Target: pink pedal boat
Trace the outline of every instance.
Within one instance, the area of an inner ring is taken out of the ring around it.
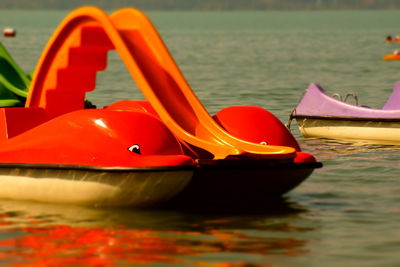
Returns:
[[[328,95],[320,85],[314,83],[310,85],[291,115],[291,119],[296,119],[302,136],[309,137],[359,140],[387,144],[400,144],[400,82],[397,82],[390,97],[381,109],[376,109],[361,105],[358,105],[358,100],[355,94],[348,94],[345,99],[343,100]],[[346,102],[347,96],[354,96],[357,103],[353,104]]]

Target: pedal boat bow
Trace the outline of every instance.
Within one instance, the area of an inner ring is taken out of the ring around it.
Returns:
[[[23,129],[30,122],[45,120],[45,114],[38,109],[20,108],[0,108],[0,114],[2,139],[0,143],[0,198],[104,206],[152,206],[165,201],[181,191],[188,183],[192,177],[195,165],[193,159],[183,154],[182,148],[178,141],[158,119],[142,112],[122,112],[97,109],[80,110],[62,115],[28,130]],[[7,133],[15,136],[5,139]],[[7,128],[3,127],[5,119]]]
[[[213,116],[214,121],[229,133],[236,137],[254,143],[293,147],[296,151],[294,158],[266,158],[261,155],[232,155],[222,159],[215,159],[212,154],[202,149],[188,144],[181,140],[185,153],[196,160],[197,166],[189,183],[183,190],[168,202],[174,206],[193,208],[222,207],[262,207],[273,199],[277,199],[300,184],[311,175],[314,169],[323,167],[311,154],[301,151],[299,144],[284,124],[270,112],[260,107],[252,106],[233,106],[222,109]],[[156,116],[158,116],[148,101],[139,101],[125,100],[110,105],[107,109],[116,110],[133,111],[138,108]]]

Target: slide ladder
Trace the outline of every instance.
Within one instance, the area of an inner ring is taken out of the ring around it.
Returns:
[[[115,49],[143,94],[158,114],[167,127],[180,139],[187,143],[205,150],[213,154],[215,159],[221,159],[236,155],[253,156],[265,158],[295,158],[295,149],[290,147],[262,145],[248,142],[231,136],[218,125],[209,114],[189,86],[155,28],[146,16],[138,10],[129,8],[120,10],[109,16],[99,9],[92,7],[83,7],[72,12],[60,25],[48,43],[42,55],[34,75],[27,100],[26,107],[41,107],[52,117],[83,108],[85,93],[94,90],[96,79],[96,72],[105,69],[107,61],[107,51]]]

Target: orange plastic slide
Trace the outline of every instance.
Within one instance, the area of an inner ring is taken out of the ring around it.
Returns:
[[[112,49],[116,50],[143,94],[151,104],[162,120],[177,137],[188,143],[206,150],[213,154],[215,159],[223,159],[230,155],[258,154],[266,158],[294,158],[296,149],[290,147],[261,145],[244,141],[230,135],[221,128],[211,117],[189,86],[155,28],[146,16],[136,9],[122,9],[109,16],[99,9],[92,7],[83,7],[72,12],[60,25],[46,46],[35,72],[27,100],[26,107],[39,107],[45,109],[49,116],[54,117],[75,110],[83,108],[85,93],[94,90],[95,86],[96,72],[105,68],[107,60],[107,51]]]

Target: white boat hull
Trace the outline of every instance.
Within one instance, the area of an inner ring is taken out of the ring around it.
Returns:
[[[308,137],[327,138],[338,139],[359,140],[372,141],[384,144],[400,144],[400,121],[385,121],[363,120],[353,120],[340,118],[338,119],[329,119],[306,117],[296,119],[300,131],[303,136]]]
[[[86,169],[80,169],[52,168],[48,169],[40,168],[34,168],[6,167],[2,166],[0,169],[0,198],[7,199],[40,201],[41,202],[63,203],[89,205],[96,206],[132,206],[137,207],[152,206],[166,201],[180,192],[189,182],[193,174],[193,170],[188,169],[152,170],[141,170],[141,171],[118,169],[104,169],[100,170]]]

